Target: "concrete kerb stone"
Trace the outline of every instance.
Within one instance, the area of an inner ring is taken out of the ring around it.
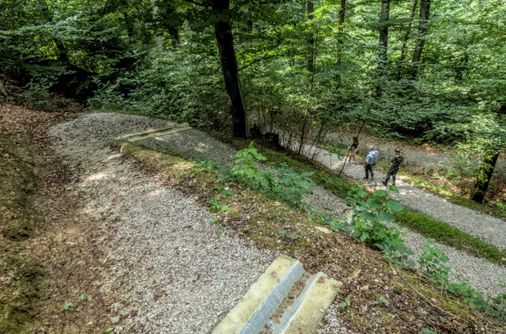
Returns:
[[[163,135],[169,134],[191,129],[188,123],[174,124],[169,123],[166,127],[158,128],[136,133],[132,133],[120,136],[116,138],[116,140],[134,142],[143,139]]]
[[[308,334],[317,332],[318,325],[328,308],[335,298],[342,284],[342,283],[329,277],[323,273],[319,272],[311,277],[306,283],[304,290],[290,307],[286,310],[281,319],[280,323],[274,326],[273,334]]]
[[[284,300],[295,283],[300,279],[304,272],[302,264],[297,260],[281,255],[274,261],[260,277],[249,289],[239,302],[216,327],[212,333],[215,334],[229,334],[234,333],[247,334],[260,333],[264,328],[271,317]]]

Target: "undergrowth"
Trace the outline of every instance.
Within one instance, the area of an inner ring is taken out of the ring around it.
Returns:
[[[399,211],[394,213],[395,222],[419,233],[438,242],[442,243],[497,264],[506,265],[506,252],[475,237],[434,218],[422,213],[416,212],[405,207]],[[352,181],[331,174],[321,169],[316,168],[309,164],[298,160],[291,156],[285,153],[265,149],[261,151],[272,163],[283,163],[299,172],[313,172],[312,179],[318,184],[339,197],[345,199],[348,197],[348,193],[357,187]]]
[[[165,171],[180,184],[199,188],[191,190],[200,192],[206,188],[208,205],[217,213],[221,225],[230,221],[236,224],[247,224],[243,228],[252,240],[270,248],[287,251],[289,255],[307,247],[308,229],[315,221],[311,216],[303,215],[301,210],[292,210],[287,206],[258,195],[256,190],[263,181],[257,174],[265,171],[254,167],[251,163],[259,160],[266,164],[269,162],[250,147],[236,156],[235,175],[222,166],[209,162],[189,162],[163,154],[141,149],[132,144],[126,144],[125,152],[152,167]],[[368,193],[356,186],[351,188],[350,203],[355,206],[349,222],[340,222],[334,219],[330,226],[336,229],[346,230],[348,225],[348,233],[380,250],[391,263],[402,266],[412,266],[407,259],[409,252],[405,247],[401,234],[395,230],[376,223],[383,221],[391,221],[394,214],[399,211],[400,205],[387,197],[385,192]],[[476,306],[477,295],[474,290],[464,290],[465,284],[454,285],[463,289],[468,296],[468,304],[488,314],[493,314],[490,310],[498,310],[492,306],[487,310]],[[430,287],[419,282],[428,291],[433,291]],[[434,299],[441,299],[436,292]],[[459,296],[465,296],[463,291]],[[247,163],[243,160],[246,156]]]

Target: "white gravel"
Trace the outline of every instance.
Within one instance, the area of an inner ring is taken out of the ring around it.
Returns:
[[[506,250],[506,223],[502,220],[486,214],[480,213],[468,208],[451,203],[442,198],[407,184],[401,181],[397,181],[398,193],[394,192],[390,192],[391,196],[410,209],[426,214],[431,217],[434,218],[494,245],[500,249]],[[355,164],[347,164],[343,174],[361,181],[364,175],[363,167]],[[374,184],[379,188],[385,189],[381,182],[386,176],[382,173],[375,171],[375,181],[370,181],[369,184]]]
[[[55,126],[50,131],[57,149],[68,164],[80,177],[75,180],[83,204],[80,213],[103,223],[96,243],[101,244],[104,256],[101,260],[107,268],[97,286],[111,304],[109,314],[118,333],[207,333],[231,309],[248,288],[273,260],[274,255],[257,249],[241,240],[226,230],[220,230],[210,223],[211,214],[192,199],[163,185],[161,181],[139,172],[109,148],[109,141],[116,136],[166,125],[166,121],[137,116],[106,113],[86,115],[71,122]],[[500,293],[501,279],[506,278],[506,268],[435,243],[446,251],[453,269],[452,280],[463,279],[490,298]],[[165,148],[182,155],[202,159],[210,156],[227,165],[233,155],[233,149],[200,132],[192,130],[178,133]],[[346,207],[338,197],[318,186],[305,200],[319,210],[340,215]],[[350,333],[338,318],[337,300],[323,320],[318,333]],[[405,229],[408,246],[416,248],[423,243],[423,237]],[[352,166],[347,175],[362,176],[362,166]],[[438,210],[441,199],[436,202],[427,202],[426,211]],[[402,194],[411,201],[424,202],[424,198]],[[459,221],[460,208],[449,215]],[[485,221],[482,216],[472,216],[475,221]],[[503,235],[502,246],[506,242]],[[494,224],[484,223],[497,228]],[[485,230],[482,223],[479,228]]]
[[[506,282],[506,267],[492,263],[480,258],[470,255],[465,252],[437,242],[433,242],[429,245],[442,249],[449,259],[448,264],[451,269],[450,276],[450,281],[453,282],[463,281],[468,283],[478,291],[485,297],[490,299],[506,292],[505,286]],[[415,252],[413,259],[417,260],[421,253],[421,248],[426,242],[426,238],[418,233],[409,230],[403,227],[398,227],[403,233],[407,246]]]
[[[397,186],[399,193],[391,192],[390,195],[404,205],[412,210],[420,212],[446,223],[483,240],[501,249],[506,250],[506,222],[500,219],[449,202],[442,198],[407,184],[401,181],[397,181]],[[326,150],[305,145],[304,152],[307,156],[314,157],[314,159],[333,171],[340,171],[342,167],[342,161],[337,155],[327,152]],[[343,174],[359,181],[373,186],[379,188],[386,189],[381,183],[385,178],[385,174],[378,171],[374,172],[375,177],[374,181],[366,180],[362,180],[365,174],[363,166],[352,163],[346,163]]]
[[[307,204],[318,211],[333,215],[340,218],[349,207],[344,203],[342,199],[334,195],[325,189],[319,186],[318,186],[313,189],[312,193],[307,195],[303,198],[303,202]]]
[[[118,135],[144,130],[151,127],[164,126],[166,122],[138,116],[99,113],[86,115],[71,122],[55,126],[50,131],[57,149],[70,167],[79,173],[79,178],[75,180],[83,205],[80,213],[102,223],[96,242],[101,246],[104,256],[101,260],[107,268],[97,286],[110,304],[109,315],[117,333],[207,333],[236,303],[248,288],[274,259],[273,254],[256,249],[225,230],[221,231],[210,223],[211,214],[192,199],[139,172],[108,148],[108,141]]]
[[[187,159],[206,160],[211,160],[221,164],[229,166],[233,165],[235,150],[228,145],[221,142],[211,137],[205,133],[196,129],[191,129],[174,133],[167,135],[163,135],[149,138],[138,141],[138,144],[144,145],[158,150],[177,154]]]

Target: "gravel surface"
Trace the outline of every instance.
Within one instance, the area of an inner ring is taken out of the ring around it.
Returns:
[[[348,208],[341,198],[338,197],[321,187],[318,186],[314,188],[312,193],[307,195],[303,198],[303,202],[309,205],[318,211],[334,215],[337,217],[341,217]]]
[[[248,288],[273,260],[274,254],[256,249],[225,230],[220,230],[210,223],[210,213],[191,198],[163,185],[162,181],[144,175],[109,148],[108,141],[119,135],[165,126],[168,122],[139,116],[101,113],[86,115],[71,122],[54,126],[50,132],[57,148],[66,162],[80,176],[75,181],[80,190],[83,205],[82,214],[102,222],[102,227],[96,242],[101,245],[104,256],[101,260],[106,268],[97,286],[110,303],[110,319],[118,333],[207,333],[236,303]],[[506,277],[506,269],[438,243],[434,245],[445,250],[454,271],[451,276],[452,280],[463,279],[490,298],[500,293],[500,278]],[[196,130],[188,130],[158,139],[150,139],[143,143],[196,159],[212,159],[227,165],[233,160],[233,149]],[[346,207],[341,199],[320,187],[316,187],[311,195],[305,196],[305,201],[319,210],[341,215]],[[339,320],[337,299],[322,321],[318,333],[351,333]],[[409,247],[416,249],[423,243],[423,236],[404,229]],[[347,175],[362,177],[362,166],[349,166],[346,171]],[[421,194],[406,195],[400,197],[413,198]],[[444,200],[438,198],[438,202],[428,202],[433,206]],[[458,215],[462,208],[458,208],[451,216]]]
[[[397,181],[397,188],[399,188],[399,193],[391,192],[391,196],[409,208],[444,222],[481,239],[501,249],[506,249],[506,223],[502,220],[486,214],[480,213],[468,208],[451,203],[442,198],[407,184],[401,181]],[[304,150],[307,156],[312,156],[317,161],[334,171],[340,171],[342,166],[342,161],[334,162],[339,159],[335,154],[329,153],[325,150],[305,145]],[[375,181],[363,180],[364,174],[364,170],[363,166],[352,163],[347,163],[343,173],[347,176],[357,180],[361,182],[373,185],[378,188],[386,189],[380,182],[385,179],[385,174],[375,170]]]
[[[392,196],[407,206],[426,213],[450,224],[459,227],[471,234],[482,236],[486,241],[488,236],[491,243],[495,242],[505,246],[506,238],[500,239],[504,234],[505,222],[487,215],[483,215],[469,209],[452,204],[436,196],[424,192],[399,181],[398,184],[399,194],[391,192]],[[491,298],[506,292],[502,286],[506,283],[506,267],[494,264],[480,258],[472,256],[467,253],[437,242],[432,242],[431,245],[444,250],[449,259],[448,263],[452,270],[450,277],[451,282],[465,281],[485,296]],[[321,188],[315,188],[313,194],[305,198],[306,203],[323,212],[337,215],[339,217],[348,208],[341,198]],[[397,226],[402,232],[405,238],[407,246],[414,251],[413,260],[417,260],[421,252],[421,248],[426,242],[426,237],[401,226]],[[343,173],[360,181],[364,172],[362,166],[348,164]],[[323,152],[314,155],[314,147],[311,152],[311,156],[326,158],[320,162],[329,168],[329,156]],[[383,174],[377,173],[377,182],[383,178]],[[307,147],[308,154],[311,148]],[[334,155],[331,159],[337,159]],[[382,184],[379,188],[385,188]]]
[[[436,167],[449,164],[447,153],[433,150],[424,150],[423,146],[416,149],[401,143],[382,140],[361,134],[359,148],[364,150],[370,145],[380,148],[382,154],[386,157],[392,158],[395,154],[395,149],[401,145],[405,159],[405,163],[418,165],[421,163],[428,167]],[[329,133],[326,138],[332,143],[339,145],[343,145],[347,147],[351,144],[352,138],[355,134],[351,135],[344,133],[339,133],[335,132],[333,133]]]
[[[472,256],[467,253],[437,242],[431,242],[429,245],[442,249],[448,257],[448,264],[451,269],[450,278],[451,282],[463,281],[468,283],[487,298],[492,298],[504,293],[506,293],[506,289],[503,287],[506,283],[506,267],[491,263],[483,259]],[[409,230],[403,227],[398,227],[403,233],[406,243],[415,253],[412,258],[416,261],[421,254],[421,248],[426,242],[425,237],[415,232]]]
[[[506,249],[506,223],[502,220],[486,214],[480,213],[468,208],[451,203],[444,199],[405,183],[401,181],[397,181],[397,186],[399,193],[391,192],[390,195],[407,207],[413,210],[426,214],[431,217],[446,223],[463,231],[479,238],[501,249]],[[347,164],[344,171],[345,175],[361,181],[364,175],[363,167],[355,164]],[[381,182],[385,177],[384,173],[375,172],[375,181],[369,181],[368,183],[376,184],[377,188],[385,189]]]
[[[83,204],[82,214],[101,222],[101,228],[96,241],[105,255],[101,260],[105,269],[97,286],[110,304],[109,315],[117,333],[207,333],[232,308],[249,287],[273,260],[274,255],[257,249],[224,230],[220,231],[210,223],[211,214],[192,199],[163,185],[161,180],[143,175],[108,148],[108,141],[118,135],[145,130],[151,127],[163,126],[167,122],[138,116],[100,113],[86,115],[73,121],[55,126],[50,131],[57,149],[71,168],[80,174],[76,181]]]
[[[404,142],[398,142],[380,139],[364,134],[360,134],[360,144],[359,149],[364,155],[368,146],[371,145],[378,147],[383,158],[390,160],[395,154],[395,150],[398,146],[402,148],[405,164],[421,167],[430,168],[435,170],[442,169],[446,169],[453,164],[449,157],[450,150],[437,150],[432,147],[425,145],[408,145]],[[489,192],[505,193],[506,179],[506,154],[503,153],[498,160],[490,183]],[[332,143],[338,145],[343,145],[347,147],[351,144],[354,134],[345,131],[331,133],[327,135],[327,139]]]

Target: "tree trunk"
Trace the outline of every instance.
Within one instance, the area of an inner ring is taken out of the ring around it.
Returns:
[[[7,97],[8,94],[7,93],[5,89],[2,81],[0,79],[0,95],[4,95],[2,96]]]
[[[388,48],[389,18],[390,0],[381,0],[381,8],[379,26],[379,42],[378,65],[378,77],[379,81],[385,76],[386,68],[388,61]],[[381,95],[381,88],[382,84],[378,81],[376,89],[377,95]]]
[[[311,78],[311,82],[312,84],[312,79],[315,68],[315,40],[312,30],[310,34],[307,41],[308,43],[308,52],[307,65],[307,69],[310,73]],[[307,16],[308,20],[313,20],[314,4],[312,0],[308,0],[307,3]]]
[[[229,8],[229,0],[214,0],[212,3],[212,8],[219,18],[215,25],[215,35],[220,55],[220,61],[226,90],[231,100],[233,136],[237,137],[246,138],[246,114],[241,94],[237,63],[234,47],[231,22],[226,13]]]
[[[399,66],[398,70],[397,75],[398,80],[400,80],[402,76],[402,69],[404,68],[404,64],[403,64],[406,58],[407,52],[407,46],[409,39],[411,35],[412,25],[414,18],[415,17],[418,4],[418,0],[414,0],[410,16],[409,23],[402,40],[402,44],[401,51],[399,59]]]
[[[176,50],[179,46],[180,42],[179,32],[177,28],[173,27],[168,30],[171,37],[172,43],[172,49]]]
[[[158,20],[159,12],[159,8],[157,4],[157,0],[150,0],[150,3],[152,8],[152,12],[153,20],[156,21]],[[163,51],[163,42],[162,37],[157,29],[155,33],[155,44],[158,50],[161,52]]]
[[[336,76],[338,87],[341,81],[341,76],[339,72],[339,68],[343,62],[342,58],[342,53],[344,41],[344,25],[346,17],[346,10],[347,0],[340,0],[340,6],[338,24],[337,47],[337,59],[336,63],[337,67],[337,76]]]
[[[484,199],[490,183],[500,152],[499,150],[495,152],[490,152],[485,158],[480,169],[471,197],[472,200],[479,203],[483,203]]]
[[[411,73],[412,79],[416,79],[418,72],[427,32],[428,28],[430,13],[431,0],[421,0],[420,5],[420,18],[419,22],[418,31],[417,41],[414,49],[412,61],[412,71]]]

